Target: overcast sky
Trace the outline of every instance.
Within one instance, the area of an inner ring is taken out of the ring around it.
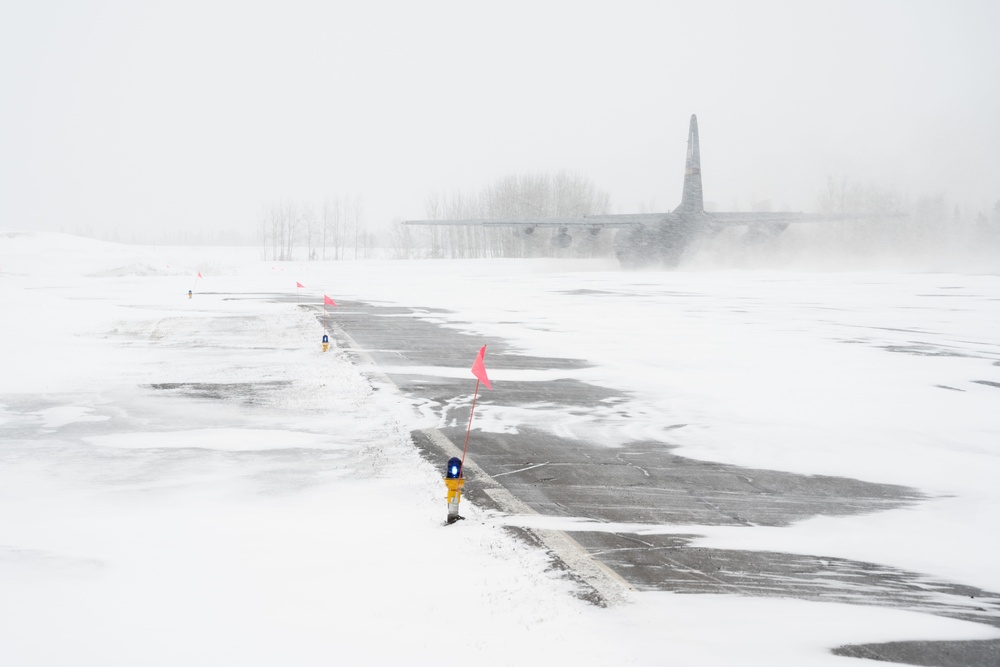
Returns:
[[[369,226],[422,216],[429,192],[475,191],[506,174],[566,169],[584,175],[610,194],[615,212],[671,209],[679,202],[688,118],[699,115],[705,198],[723,211],[769,198],[777,209],[810,211],[830,175],[899,189],[912,197],[941,194],[962,207],[989,210],[1000,197],[1000,2],[989,1],[673,2],[282,2],[0,0],[0,226],[6,229],[117,229],[126,239],[140,230],[254,229],[262,204],[285,198],[321,204],[324,197],[362,195]]]

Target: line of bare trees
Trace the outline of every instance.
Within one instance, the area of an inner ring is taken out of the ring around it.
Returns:
[[[608,194],[581,175],[561,171],[556,173],[516,174],[503,177],[474,194],[467,194],[457,191],[453,194],[431,193],[425,202],[425,218],[432,220],[448,220],[498,218],[543,218],[558,217],[577,218],[583,215],[608,212],[610,199]],[[555,248],[551,242],[558,230],[540,228],[528,234],[504,227],[460,226],[408,227],[397,222],[393,224],[390,242],[393,255],[398,258],[425,257],[442,258],[521,257],[554,256],[592,256],[609,254],[611,236],[608,232],[579,234],[568,249]]]
[[[1000,255],[1000,200],[988,211],[965,210],[950,204],[944,195],[909,197],[895,188],[831,177],[817,199],[818,212],[846,215],[844,221],[791,225],[785,232],[756,248],[743,243],[744,230],[730,229],[700,243],[700,253],[716,254],[720,261],[807,258],[849,258],[859,265],[904,257],[920,261],[923,265],[996,266]],[[563,171],[555,173],[517,174],[504,177],[474,193],[431,193],[425,201],[425,218],[433,220],[452,220],[502,218],[575,218],[609,211],[609,195],[582,176]],[[528,232],[522,228],[469,226],[408,226],[393,222],[384,250],[389,258],[593,257],[611,255],[613,230],[590,231],[570,229],[573,243],[565,248],[553,242],[560,230],[547,227]],[[319,207],[284,199],[262,206],[258,231],[263,257],[275,261],[298,259],[317,260],[369,259],[376,253],[375,235],[366,229],[362,197],[335,197],[326,199]],[[771,202],[759,202],[753,210],[770,211]]]
[[[712,261],[724,265],[789,263],[816,260],[824,266],[874,267],[879,266],[908,266],[943,270],[1000,268],[1000,201],[996,202],[991,211],[964,209],[950,203],[943,194],[910,197],[895,188],[856,181],[846,177],[830,177],[817,199],[817,210],[822,213],[845,216],[845,220],[792,225],[783,233],[760,246],[747,246],[741,242],[742,230],[732,228],[701,244],[701,259],[708,264]],[[770,202],[762,202],[754,206],[754,210],[770,210]]]
[[[951,205],[943,194],[917,196],[911,199],[894,188],[879,187],[842,178],[828,178],[827,187],[819,197],[820,212],[851,214],[865,218],[835,223],[817,230],[817,236],[856,255],[875,256],[888,252],[926,258],[944,258],[1000,252],[1000,201],[995,205],[991,215],[981,211],[962,210],[958,205]]]
[[[306,260],[339,260],[348,258],[361,259],[371,258],[375,244],[375,235],[367,231],[364,219],[364,201],[360,196],[350,197],[336,197],[325,199],[321,207],[315,209],[310,203],[297,203],[290,200],[280,200],[262,206],[259,222],[259,238],[264,259],[275,261],[286,261],[297,259],[296,253],[304,250]]]

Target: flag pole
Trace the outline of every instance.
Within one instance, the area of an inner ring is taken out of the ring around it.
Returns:
[[[474,394],[464,448],[461,463],[463,467],[461,475],[464,476],[464,463],[468,447],[469,438],[471,431],[471,426],[474,414],[480,383],[484,383],[488,389],[492,389],[491,384],[487,375],[484,362],[485,358],[486,345],[483,345],[478,354],[472,368],[473,375],[477,378],[477,382]]]
[[[471,428],[480,382],[480,381],[477,377],[477,382],[474,394],[474,398],[470,412],[470,417],[463,451],[461,473],[464,478],[464,461],[466,456]]]
[[[327,331],[327,313],[326,306],[331,305],[336,307],[338,305],[326,294],[324,294],[324,308],[323,321],[324,331]]]

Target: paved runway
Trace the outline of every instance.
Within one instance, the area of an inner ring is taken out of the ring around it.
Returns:
[[[616,447],[563,438],[537,429],[518,427],[517,434],[475,433],[475,450],[469,457],[491,480],[478,480],[468,465],[467,497],[486,507],[496,507],[495,497],[483,490],[500,485],[540,515],[583,518],[601,522],[782,526],[814,516],[843,516],[903,507],[923,497],[916,489],[837,477],[809,476],[699,461],[675,455],[669,442],[639,441]],[[637,589],[709,594],[716,593],[787,597],[903,608],[1000,626],[1000,595],[879,565],[813,555],[694,548],[688,535],[637,536],[629,533],[575,531],[570,535],[591,555]],[[438,430],[460,449],[465,437],[465,423],[455,408],[456,397],[470,394],[471,381],[402,371],[407,367],[449,367],[467,371],[481,344],[488,343],[488,369],[585,368],[586,360],[540,358],[510,353],[505,341],[469,336],[426,319],[432,312],[346,301],[336,312],[334,338],[357,345],[356,352],[376,362],[405,394],[426,402],[443,415],[454,409],[454,426]],[[838,654],[920,664],[949,665],[1000,665],[1000,641],[980,642],[908,642],[840,648]],[[494,392],[481,392],[479,401],[528,406],[541,402],[573,412],[629,399],[608,389],[572,380],[543,382],[505,382]],[[449,455],[427,433],[414,432],[414,440],[442,470]],[[913,662],[929,655],[934,662]]]

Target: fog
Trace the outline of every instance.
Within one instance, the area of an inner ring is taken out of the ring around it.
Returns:
[[[688,117],[698,114],[706,202],[721,210],[750,210],[764,200],[775,210],[813,211],[831,177],[893,190],[909,201],[935,197],[945,210],[990,215],[1000,195],[1000,47],[995,35],[1000,9],[995,2],[782,2],[468,3],[176,2],[165,4],[114,2],[0,2],[0,228],[93,234],[128,241],[159,242],[179,235],[256,239],[262,209],[280,200],[319,206],[330,197],[362,201],[365,225],[383,229],[395,218],[421,218],[431,192],[475,191],[507,174],[567,170],[583,175],[609,194],[612,212],[671,209],[679,202]]]

